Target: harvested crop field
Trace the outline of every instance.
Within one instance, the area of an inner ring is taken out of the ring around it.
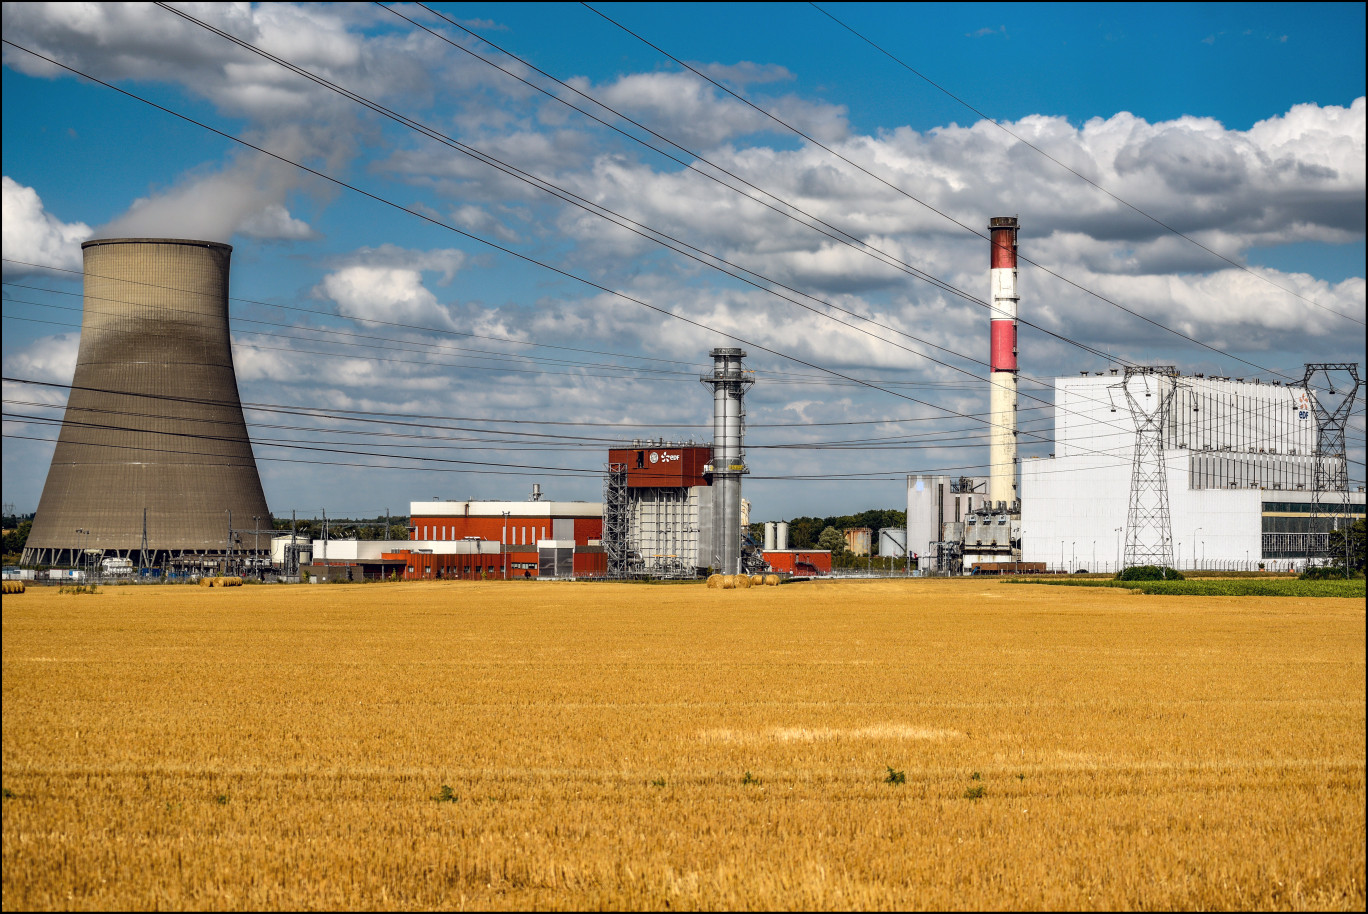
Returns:
[[[1365,908],[1365,611],[1361,599],[1147,596],[1114,589],[915,579],[910,581],[830,581],[732,591],[704,587],[521,582],[219,587],[107,587],[92,595],[37,588],[3,598],[3,909],[238,908]]]

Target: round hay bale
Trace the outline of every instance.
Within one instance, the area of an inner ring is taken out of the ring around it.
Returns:
[[[750,576],[743,574],[738,574],[734,576],[734,587],[740,589],[745,589],[752,586]]]
[[[3,594],[16,594],[25,592],[25,584],[21,581],[3,581]]]
[[[764,584],[767,586],[778,586],[780,583],[780,577],[776,574],[769,574],[764,576]]]
[[[734,575],[719,575],[720,579],[720,582],[719,586],[723,589],[733,589],[735,586]]]
[[[722,587],[722,575],[718,574],[712,574],[707,579],[706,583],[708,588],[718,588]]]
[[[761,586],[764,582],[764,576],[760,574],[750,575],[750,580],[751,586]]]

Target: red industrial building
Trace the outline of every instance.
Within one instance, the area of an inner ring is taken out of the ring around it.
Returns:
[[[789,574],[796,577],[827,575],[832,573],[832,553],[826,550],[764,550],[762,556],[776,574]]]
[[[413,580],[558,577],[591,577],[606,574],[606,560],[601,543],[603,524],[601,503],[543,501],[535,494],[533,500],[517,502],[485,501],[439,501],[411,503],[410,543],[383,556],[386,560],[404,560],[402,577]]]
[[[609,474],[605,510],[618,519],[616,526],[608,525],[616,539],[603,545],[611,552],[615,550],[623,564],[619,572],[690,578],[715,563],[713,528],[713,450],[710,446],[659,440],[636,441],[629,447],[610,448],[608,456]]]
[[[651,488],[655,487],[684,488],[710,485],[711,481],[705,474],[712,460],[712,447],[706,446],[662,443],[658,445],[609,449],[609,463],[627,466],[627,488]]]

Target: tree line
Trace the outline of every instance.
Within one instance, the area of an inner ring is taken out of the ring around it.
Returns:
[[[856,528],[868,528],[872,530],[871,545],[877,550],[878,530],[890,527],[906,528],[906,511],[893,509],[870,509],[856,514],[824,517],[801,516],[789,520],[789,549],[811,549],[828,548],[820,544],[823,531],[831,528],[841,535],[839,547],[832,552],[844,551],[843,531]],[[764,545],[764,522],[750,524],[752,536],[758,544]]]

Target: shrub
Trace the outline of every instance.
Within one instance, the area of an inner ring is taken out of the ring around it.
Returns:
[[[1166,566],[1145,565],[1127,567],[1116,574],[1115,580],[1122,581],[1184,580],[1183,576],[1176,570]]]
[[[439,802],[448,802],[455,803],[459,801],[452,788],[448,785],[441,785],[439,794],[432,796],[432,800]]]
[[[986,788],[982,785],[977,785],[967,789],[963,795],[964,799],[977,800],[983,798],[986,792]]]
[[[892,784],[904,784],[906,781],[906,776],[904,771],[894,769],[890,766],[886,766],[888,773],[885,779],[885,783]]]
[[[1299,580],[1318,580],[1341,579],[1349,577],[1343,564],[1332,564],[1330,565],[1320,565],[1308,566],[1299,576]]]
[[[743,776],[742,783],[744,785],[756,785],[760,784],[760,779],[752,774],[748,769]]]

